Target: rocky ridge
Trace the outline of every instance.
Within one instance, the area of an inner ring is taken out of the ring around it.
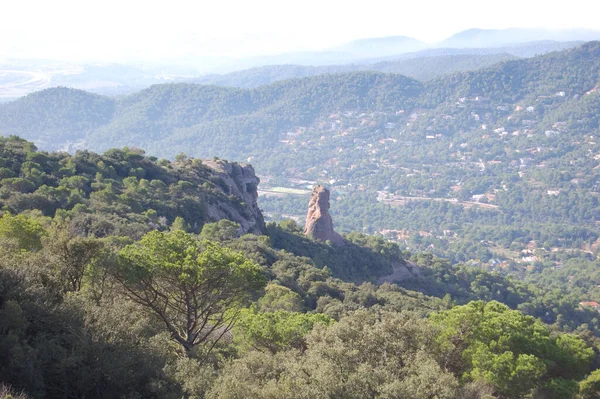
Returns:
[[[223,183],[222,187],[228,195],[236,197],[241,203],[242,207],[239,208],[233,207],[223,202],[219,202],[208,205],[208,217],[212,220],[228,219],[240,224],[240,234],[250,233],[259,235],[265,234],[266,230],[264,219],[257,202],[258,198],[258,193],[257,189],[260,181],[251,165],[226,162],[215,160],[203,160],[203,164],[211,169],[221,179]]]

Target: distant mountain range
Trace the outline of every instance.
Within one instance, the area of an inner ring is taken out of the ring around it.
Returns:
[[[264,65],[273,65],[292,64],[318,66],[337,64],[343,64],[364,62],[371,63],[381,58],[402,56],[407,54],[410,59],[430,54],[439,55],[449,55],[445,53],[438,53],[438,49],[452,49],[457,50],[462,54],[486,54],[507,52],[516,56],[529,57],[565,48],[561,43],[571,42],[571,46],[587,41],[600,40],[600,31],[596,31],[580,29],[562,30],[551,30],[511,28],[494,30],[478,29],[471,29],[460,32],[438,43],[425,43],[413,38],[404,36],[394,36],[379,38],[369,38],[352,41],[344,45],[321,51],[288,53],[277,55],[254,57],[237,60],[235,68],[239,70]],[[223,70],[228,68],[223,64]],[[506,50],[511,47],[513,51]]]
[[[435,45],[435,47],[464,48],[489,48],[500,47],[536,41],[554,41],[563,42],[600,40],[600,31],[581,29],[555,30],[533,29],[512,28],[508,29],[471,29],[460,32]]]
[[[240,87],[252,87],[284,79],[326,73],[340,73],[362,70],[400,73],[424,81],[450,72],[474,70],[511,57],[529,57],[573,47],[589,40],[600,39],[600,32],[585,30],[549,31],[529,29],[515,29],[493,30],[472,29],[458,33],[439,43],[428,44],[407,36],[396,36],[355,40],[344,45],[322,51],[300,52],[235,59],[196,57],[173,61],[174,65],[167,64],[146,66],[110,64],[83,65],[50,60],[0,60],[0,101],[14,99],[35,91],[51,87],[63,86],[77,88],[107,95],[129,94],[154,84],[186,81]],[[428,60],[416,60],[427,56]]]
[[[455,54],[449,55],[427,56],[369,63],[360,63],[344,65],[314,66],[292,65],[278,65],[257,67],[242,71],[238,71],[223,75],[213,74],[190,80],[189,83],[208,84],[245,88],[252,88],[288,79],[334,73],[345,73],[357,71],[370,71],[401,74],[422,81],[426,81],[452,72],[475,70],[501,62],[517,58],[507,53],[499,53],[497,54]]]
[[[120,98],[113,98],[65,88],[49,89],[0,106],[0,133],[19,135],[48,149],[73,148],[74,143],[100,150],[115,146],[133,145],[143,147],[163,156],[173,156],[182,150],[196,156],[216,155],[238,160],[246,154],[253,153],[248,147],[267,152],[276,147],[281,133],[299,126],[309,126],[329,114],[346,110],[369,112],[436,107],[448,101],[470,95],[523,98],[538,92],[541,84],[550,95],[561,90],[580,94],[593,88],[599,77],[600,42],[591,42],[577,48],[528,59],[509,60],[479,71],[456,73],[423,83],[401,75],[367,71],[319,75],[282,81],[268,85],[262,85],[286,76],[327,72],[332,70],[287,66],[258,69],[256,75],[240,73],[238,84],[255,79],[251,89],[185,84],[156,85],[134,94]],[[380,70],[389,72],[403,63],[377,64]],[[228,84],[235,83],[236,76],[229,76],[227,82],[216,80],[210,83]],[[423,59],[423,69],[427,64],[427,59]],[[585,76],[585,84],[579,82]]]
[[[349,64],[316,66],[295,64],[267,65],[224,74],[211,74],[187,81],[193,83],[246,88],[252,88],[282,80],[331,73],[345,73],[355,71],[374,71],[400,74],[414,78],[421,81],[426,81],[450,73],[461,71],[471,71],[492,65],[496,63],[520,57],[526,58],[574,47],[584,42],[578,42],[538,41],[508,46],[492,48],[434,48],[400,54],[365,59]],[[359,47],[365,47],[370,40],[378,42],[378,38],[359,41]],[[386,44],[390,45],[397,42],[396,37],[383,40]],[[399,37],[398,42],[405,42],[405,37]]]

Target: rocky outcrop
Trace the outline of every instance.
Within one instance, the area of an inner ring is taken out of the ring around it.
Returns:
[[[394,283],[409,279],[423,277],[423,273],[421,269],[415,264],[411,262],[398,262],[392,265],[393,270],[390,275],[380,277],[377,281],[378,284],[389,283]]]
[[[266,229],[264,219],[257,202],[258,196],[258,185],[260,181],[251,165],[234,163],[217,160],[204,160],[202,164],[213,170],[217,177],[221,179],[221,186],[227,195],[234,196],[239,200],[241,206],[235,206],[222,202],[218,202],[214,204],[208,204],[208,215],[211,220],[217,221],[223,219],[228,219],[240,224],[240,234],[252,233],[255,234],[266,234]]]
[[[305,236],[322,241],[330,241],[335,245],[344,245],[344,240],[339,234],[334,231],[331,215],[329,214],[330,202],[330,193],[328,189],[323,186],[319,185],[313,188],[309,204],[305,227]]]

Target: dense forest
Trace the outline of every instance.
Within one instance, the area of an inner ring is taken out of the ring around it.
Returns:
[[[521,281],[426,254],[403,252],[395,243],[358,233],[346,234],[343,246],[307,239],[296,222],[269,223],[257,234],[244,234],[239,224],[225,218],[214,220],[204,204],[220,204],[225,208],[246,207],[227,192],[227,179],[198,159],[181,157],[172,162],[148,156],[138,149],[112,149],[102,154],[79,150],[75,155],[40,151],[32,143],[14,136],[0,141],[0,398],[437,398],[596,398],[600,392],[599,323],[597,311],[579,307],[579,297],[598,289],[591,283],[597,264],[571,264],[554,277],[545,272],[540,280]],[[393,284],[377,282],[396,265],[410,262],[421,271],[416,277]]]

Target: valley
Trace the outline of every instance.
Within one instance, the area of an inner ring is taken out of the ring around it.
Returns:
[[[383,235],[412,250],[430,251],[453,260],[473,262],[495,270],[499,267],[523,268],[536,262],[557,268],[576,253],[586,257],[598,247],[600,211],[598,201],[599,175],[598,122],[600,47],[595,41],[576,48],[528,59],[507,61],[478,71],[453,73],[424,83],[397,75],[363,71],[293,79],[251,89],[226,88],[186,84],[158,85],[119,100],[64,88],[46,90],[0,106],[0,131],[28,138],[43,148],[73,150],[84,148],[103,150],[117,146],[139,146],[156,155],[171,158],[180,153],[203,158],[217,157],[252,163],[261,179],[261,208],[276,221],[285,215],[302,221],[310,185],[319,182],[331,187],[337,226],[342,232],[357,231]],[[34,111],[41,103],[56,104],[59,97],[62,105],[43,116]]]

